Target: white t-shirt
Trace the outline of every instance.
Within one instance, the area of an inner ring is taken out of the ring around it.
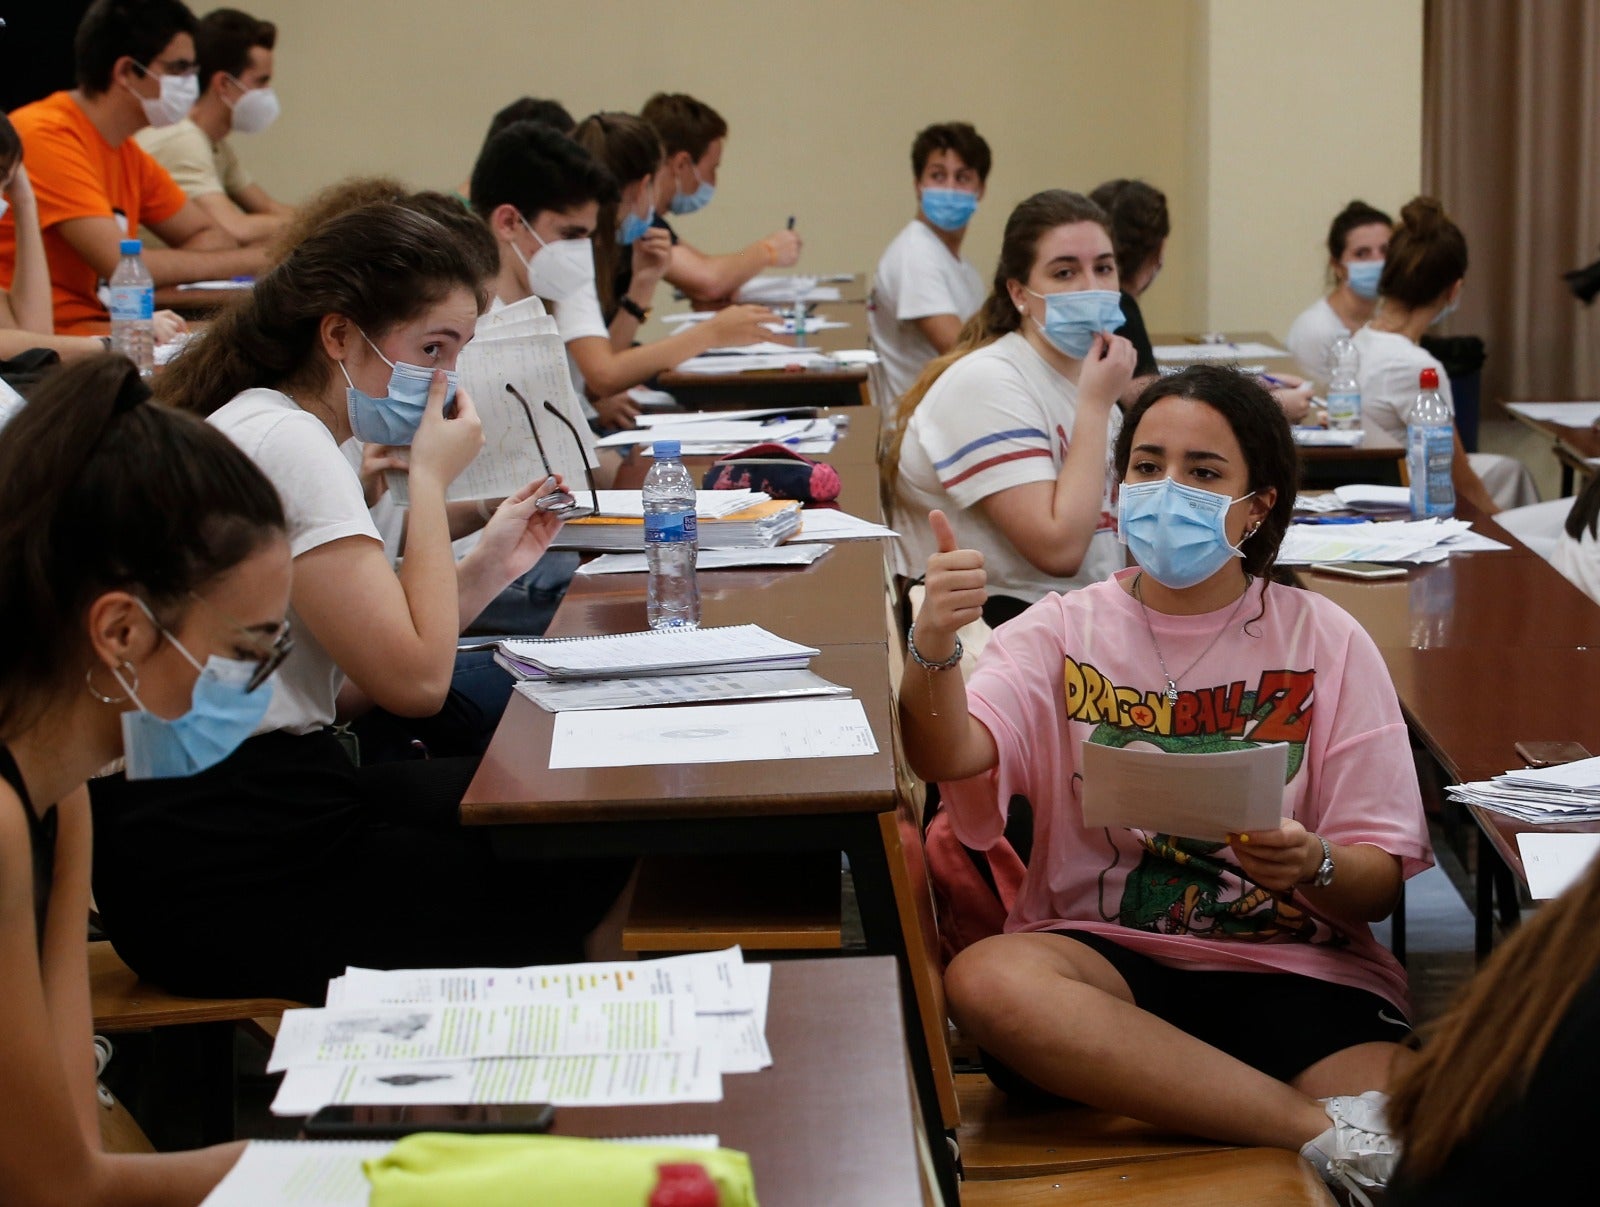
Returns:
[[[1563,530],[1550,557],[1551,564],[1565,577],[1597,603],[1600,603],[1600,541],[1585,528],[1581,539],[1574,539]]]
[[[246,390],[212,414],[208,419],[254,461],[277,489],[285,509],[291,553],[294,557],[333,541],[356,535],[382,542],[365,503],[359,477],[325,425],[282,392],[261,388]],[[314,635],[290,609],[295,646],[277,674],[272,702],[257,732],[309,733],[334,722],[335,699],[345,677]]]
[[[946,511],[961,546],[984,553],[990,592],[1032,602],[1052,592],[1063,592],[1101,580],[1125,564],[1124,551],[1115,537],[1108,456],[1104,501],[1094,536],[1077,574],[1065,579],[1049,576],[1029,562],[977,504],[990,495],[1025,483],[1056,480],[1066,456],[1077,415],[1076,386],[1048,363],[1019,333],[1010,333],[954,362],[935,382],[909,421],[901,453],[894,522],[902,537],[894,545],[898,573],[920,579],[936,546],[926,515],[932,507]],[[1107,421],[1108,448],[1120,428],[1120,412],[1114,407]]]
[[[550,307],[563,343],[568,345],[568,361],[574,388],[586,418],[593,419],[597,414],[588,398],[586,383],[578,364],[571,354],[570,345],[575,339],[595,337],[610,341],[609,330],[604,320],[595,284],[591,281],[563,302],[549,302]]]
[[[938,354],[936,349],[912,320],[951,313],[964,323],[979,308],[985,297],[983,281],[976,268],[964,258],[956,257],[922,220],[913,220],[896,236],[880,259],[873,279],[867,310],[872,345],[880,357],[880,372],[873,383],[878,404],[891,413],[900,396],[908,391],[926,364]]]
[[[1351,335],[1350,331],[1328,302],[1326,297],[1321,297],[1295,319],[1289,330],[1285,345],[1299,362],[1303,376],[1325,384],[1329,378],[1328,349],[1332,342],[1341,335]]]

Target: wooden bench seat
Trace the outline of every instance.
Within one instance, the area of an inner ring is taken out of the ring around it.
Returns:
[[[286,1009],[299,1008],[303,1003],[267,997],[205,999],[176,996],[140,980],[116,953],[107,940],[89,942],[90,988],[94,1030],[101,1034],[147,1030],[171,1026],[227,1022],[247,1022],[260,1018],[276,1018]]]
[[[1048,1176],[996,1181],[966,1181],[961,1188],[961,1207],[1129,1207],[1138,1203],[1158,1207],[1238,1207],[1243,1204],[1279,1207],[1330,1207],[1336,1201],[1306,1161],[1284,1149],[1246,1148],[1130,1162]]]
[[[964,1173],[968,1181],[1038,1177],[1128,1162],[1138,1162],[1215,1152],[1238,1151],[1237,1147],[1163,1131],[1140,1121],[1077,1105],[1057,1106],[1015,1105],[981,1073],[955,1075],[961,1121],[957,1133]]]
[[[641,860],[638,881],[623,930],[622,949],[641,954],[715,950],[737,944],[750,951],[837,950],[841,944],[840,871],[839,856],[831,851],[755,856],[651,856]]]

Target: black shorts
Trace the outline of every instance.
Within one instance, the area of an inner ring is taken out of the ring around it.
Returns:
[[[1049,932],[1083,944],[1105,957],[1126,982],[1138,1007],[1275,1079],[1287,1082],[1330,1054],[1368,1042],[1405,1043],[1412,1031],[1404,1016],[1389,1000],[1365,990],[1292,973],[1198,970],[1166,965],[1096,933],[1061,930]],[[985,1071],[1002,1091],[1037,1096],[1046,1093],[986,1052],[982,1054]]]

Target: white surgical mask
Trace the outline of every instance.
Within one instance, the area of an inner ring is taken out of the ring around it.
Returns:
[[[592,242],[587,239],[569,239],[545,242],[519,213],[519,220],[541,245],[540,250],[525,258],[517,251],[526,269],[530,292],[558,304],[568,300],[587,285],[593,285],[595,272]]]
[[[237,100],[230,104],[233,130],[245,134],[259,133],[270,127],[280,114],[280,104],[274,91],[269,87],[246,90]]]
[[[140,65],[146,76],[153,76],[158,80],[160,91],[156,98],[147,98],[134,93],[143,108],[150,125],[157,128],[171,126],[185,118],[198,100],[199,91],[197,75],[159,75]]]

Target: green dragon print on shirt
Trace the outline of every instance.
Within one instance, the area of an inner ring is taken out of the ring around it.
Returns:
[[[1117,686],[1090,663],[1079,663],[1069,656],[1064,659],[1064,686],[1068,718],[1095,726],[1086,741],[1118,747],[1140,744],[1171,753],[1206,753],[1282,741],[1289,746],[1286,782],[1293,780],[1303,762],[1313,709],[1315,670],[1266,670],[1252,688],[1243,679],[1198,690],[1180,691],[1173,702],[1162,692]],[[1104,911],[1104,883],[1122,857],[1113,847],[1113,862],[1100,874],[1102,917],[1133,929],[1244,942],[1331,940],[1328,929],[1295,905],[1291,897],[1247,882],[1238,868],[1217,856],[1227,845],[1164,834],[1140,835],[1143,852],[1139,864],[1128,873],[1116,914]]]

